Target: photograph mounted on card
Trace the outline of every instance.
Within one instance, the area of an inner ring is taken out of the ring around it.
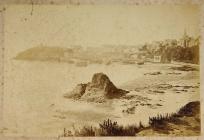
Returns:
[[[129,136],[133,137],[160,136],[170,137],[174,136],[185,137],[201,135],[201,123],[200,66],[201,62],[200,53],[202,35],[201,30],[201,4],[149,4],[143,5],[141,2],[137,4],[88,3],[58,4],[52,3],[33,3],[5,5],[1,11],[1,35],[3,39],[1,45],[2,84],[1,89],[1,123],[0,134],[5,137],[46,137],[61,138],[78,137]]]

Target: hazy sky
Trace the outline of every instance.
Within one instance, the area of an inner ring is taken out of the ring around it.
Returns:
[[[134,45],[155,40],[160,40],[172,38],[180,38],[183,34],[185,28],[190,36],[199,36],[199,7],[191,5],[175,6],[161,6],[126,6],[86,6],[34,6],[33,11],[31,16],[32,7],[28,4],[23,6],[11,6],[7,7],[4,20],[5,20],[5,45],[7,52],[15,54],[18,52],[28,48],[43,44],[50,46],[60,46],[64,47],[72,45],[93,46],[100,46],[104,44],[111,44],[118,45],[116,44]]]

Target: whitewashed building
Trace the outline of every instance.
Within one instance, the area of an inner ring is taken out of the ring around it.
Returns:
[[[155,55],[153,61],[157,63],[160,63],[161,61],[161,57],[162,59],[161,55]]]

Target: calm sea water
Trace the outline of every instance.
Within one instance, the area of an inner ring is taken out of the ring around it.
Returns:
[[[10,135],[17,135],[32,136],[36,135],[51,136],[56,136],[62,132],[63,128],[72,128],[76,127],[76,124],[96,124],[107,118],[112,118],[121,122],[129,122],[130,119],[137,123],[140,120],[147,122],[149,114],[156,114],[159,112],[165,112],[167,107],[162,107],[158,110],[154,110],[146,107],[142,107],[136,111],[136,116],[126,116],[121,113],[120,102],[113,103],[102,105],[91,103],[73,101],[63,98],[63,95],[74,88],[76,84],[90,82],[94,73],[102,72],[108,75],[111,80],[116,86],[120,87],[133,80],[137,79],[141,79],[144,73],[155,71],[162,70],[160,66],[148,65],[141,66],[135,65],[122,65],[118,64],[108,65],[93,64],[86,67],[78,67],[72,64],[63,63],[18,61],[12,60],[9,64],[5,66],[5,77],[4,100],[4,118],[5,134]],[[174,99],[186,101],[190,100],[190,95],[187,99],[185,95],[177,95],[173,94],[163,98],[174,101]],[[177,106],[170,111],[175,110],[179,107]]]

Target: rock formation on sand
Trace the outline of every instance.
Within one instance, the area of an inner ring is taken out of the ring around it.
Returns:
[[[104,102],[104,99],[108,99],[117,98],[122,96],[129,92],[121,89],[118,89],[110,80],[107,75],[106,75],[102,73],[95,73],[92,78],[92,81],[86,84],[78,84],[74,89],[74,90],[64,96],[64,97],[68,98],[79,99],[84,99],[88,101]]]

